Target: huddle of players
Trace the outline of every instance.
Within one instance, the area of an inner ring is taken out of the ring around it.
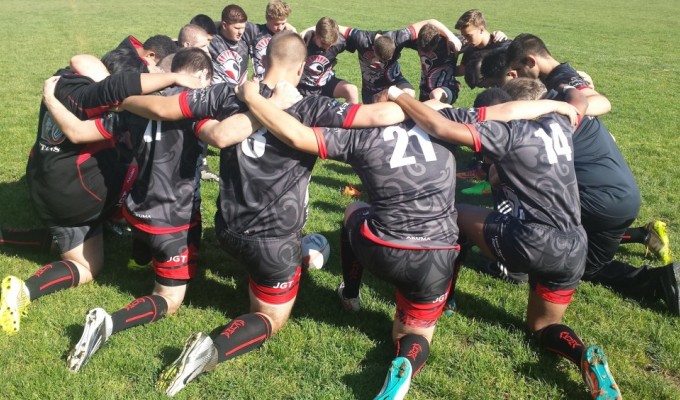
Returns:
[[[283,31],[290,11],[284,3],[273,1],[268,5],[267,24],[251,24],[240,7],[231,4],[224,9],[218,33],[208,45],[212,60],[194,48],[176,53],[171,69],[195,75],[197,81],[187,81],[174,74],[150,89],[144,85],[151,75],[132,73],[115,85],[116,73],[98,83],[65,84],[68,75],[46,81],[39,136],[27,172],[54,153],[76,155],[80,177],[91,156],[124,167],[118,172],[89,170],[98,177],[72,179],[77,188],[46,186],[49,193],[64,189],[62,200],[81,211],[80,201],[95,203],[90,213],[61,220],[60,214],[43,217],[58,239],[63,260],[44,267],[25,282],[11,276],[3,280],[0,322],[8,333],[19,330],[19,315],[36,297],[91,280],[101,266],[101,220],[121,201],[123,214],[134,227],[135,259],[143,264],[151,260],[157,275],[154,291],[111,315],[99,307],[89,311],[82,336],[68,357],[69,368],[77,372],[112,334],[177,311],[196,266],[200,236],[198,169],[203,142],[219,147],[221,184],[215,226],[221,246],[248,266],[251,312],[233,319],[216,338],[200,333],[190,336],[180,357],[160,375],[159,387],[172,396],[198,375],[222,362],[258,347],[287,321],[300,284],[300,233],[306,218],[308,180],[317,156],[347,162],[360,176],[372,204],[356,203],[347,208],[341,234],[343,281],[337,291],[346,310],[360,310],[359,289],[363,267],[397,286],[397,309],[393,332],[397,353],[378,398],[403,398],[413,376],[425,365],[434,328],[455,283],[454,261],[458,255],[458,229],[484,252],[510,269],[528,272],[531,286],[527,317],[529,328],[541,345],[577,363],[595,398],[621,397],[600,348],[586,345],[560,321],[583,272],[591,238],[578,207],[580,186],[577,148],[568,119],[553,113],[534,121],[526,120],[555,111],[575,115],[565,101],[518,103],[473,109],[444,109],[438,113],[402,93],[415,93],[401,76],[397,61],[402,47],[415,45],[424,61],[420,92],[439,92],[432,97],[453,102],[457,96],[456,74],[479,80],[480,60],[463,56],[464,68],[444,72],[456,63],[437,64],[433,51],[448,55],[461,47],[454,34],[430,19],[398,31],[372,32],[342,27],[334,41],[324,38],[325,25],[334,25],[327,17],[301,37]],[[510,214],[454,203],[455,165],[452,143],[468,145],[494,161],[506,198],[515,204]],[[581,116],[602,98],[586,99],[579,79],[566,64],[542,63],[546,47],[536,37],[521,35],[509,45],[507,60],[518,74],[544,80],[552,95],[577,106]],[[351,85],[332,76],[332,61],[323,54],[340,52],[337,42],[345,42],[346,49],[358,52],[362,71],[362,97],[366,104],[386,94],[394,102],[366,105],[339,103],[326,95],[353,98]],[[212,73],[213,86],[186,91],[170,89],[162,97],[128,96],[157,90],[161,83],[199,86]],[[80,109],[100,110],[117,103],[126,113],[107,112],[90,121],[94,114],[73,114]],[[245,80],[248,53],[263,80],[259,85]],[[76,106],[64,101],[64,87],[88,92]],[[513,83],[518,97],[532,91],[542,94],[535,81]],[[48,196],[36,190],[37,208],[51,210]],[[459,27],[469,45],[475,47],[477,31]],[[111,182],[133,183],[125,199]],[[26,177],[52,182],[46,169]],[[237,51],[252,38],[255,44],[244,57]],[[677,268],[671,264],[675,293],[677,307]],[[508,123],[482,122],[491,119],[525,119]],[[281,80],[308,94],[299,102],[294,89]],[[402,109],[417,123],[405,122]],[[75,245],[79,258],[67,257]],[[181,156],[169,160],[163,157],[172,152]],[[533,180],[539,170],[543,181]]]

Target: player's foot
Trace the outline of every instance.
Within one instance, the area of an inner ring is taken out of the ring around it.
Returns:
[[[348,298],[343,295],[345,285],[343,280],[337,289],[337,293],[343,307],[346,311],[356,312],[360,311],[361,305],[361,299],[360,295],[355,298]]]
[[[201,332],[198,332],[191,335],[186,341],[182,352],[179,357],[162,372],[156,385],[157,389],[164,392],[169,396],[173,396],[186,386],[186,384],[196,378],[199,374],[213,370],[217,364],[218,354],[211,337]]]
[[[680,263],[673,263],[663,267],[666,270],[661,279],[661,286],[663,290],[664,299],[672,313],[676,315],[680,315]]]
[[[108,339],[111,335],[112,329],[112,320],[110,315],[102,308],[94,308],[87,313],[82,336],[75,346],[70,352],[67,358],[67,364],[70,371],[77,372],[88,362],[91,357]]]
[[[0,284],[1,289],[0,308],[0,328],[9,335],[16,334],[20,328],[20,318],[26,316],[26,309],[30,302],[29,292],[23,280],[13,276],[6,276]]]
[[[609,369],[605,354],[602,349],[597,346],[589,346],[583,354],[580,367],[583,378],[590,390],[593,399],[600,400],[613,400],[622,399],[621,393]]]
[[[448,317],[452,317],[455,313],[457,310],[457,303],[456,305],[455,299],[451,298],[446,301],[444,308],[444,314]]]
[[[393,360],[381,390],[373,400],[400,400],[404,398],[409,389],[412,375],[412,368],[409,360],[403,357],[398,357]]]
[[[492,193],[492,191],[490,183],[486,181],[481,182],[468,188],[461,190],[461,193],[469,195],[488,195]]]
[[[201,178],[201,180],[206,181],[219,182],[219,176],[211,170],[208,166],[208,165],[203,164],[200,168]]]
[[[477,163],[476,163],[468,169],[464,171],[456,173],[456,178],[463,180],[481,180],[485,179],[487,174],[484,170],[481,163]]]
[[[663,264],[669,264],[672,260],[669,237],[666,231],[667,224],[658,220],[656,221],[652,221],[645,225],[645,230],[648,232],[644,242],[645,246],[645,256],[650,250],[653,252],[661,259]]]
[[[479,272],[486,274],[493,277],[501,279],[514,284],[522,284],[528,282],[528,274],[520,272],[514,272],[510,271],[500,262],[493,261],[485,264],[482,264],[479,268]]]

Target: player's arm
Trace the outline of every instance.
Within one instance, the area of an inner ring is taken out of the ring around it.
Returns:
[[[307,33],[311,31],[311,32],[315,32],[315,26],[311,26],[298,33],[304,39]]]
[[[450,142],[472,147],[476,146],[474,137],[471,131],[464,125],[447,119],[423,103],[405,94],[399,89],[394,86],[390,88],[389,98],[400,106],[408,116],[415,121],[417,125],[427,133],[433,136]]]
[[[576,108],[580,115],[586,115],[590,108],[590,101],[586,94],[584,93],[584,89],[579,90],[571,86],[565,85],[561,85],[557,88],[564,93],[565,102],[570,104]]]
[[[353,118],[351,126],[353,128],[360,128],[393,125],[404,121],[407,117],[402,108],[392,102],[385,101],[381,102],[361,105]]]
[[[411,25],[417,34],[424,25],[429,24],[434,25],[439,31],[441,35],[447,39],[447,40],[452,46],[456,51],[460,51],[462,44],[456,35],[447,27],[442,23],[435,19],[429,19],[414,23]]]
[[[545,114],[555,112],[569,117],[572,125],[578,124],[578,109],[568,102],[549,100],[523,100],[521,101],[514,101],[495,105],[486,108],[486,119],[507,122],[512,120],[525,119],[533,119]]]
[[[71,142],[75,144],[86,143],[101,141],[107,139],[100,132],[94,120],[89,120],[83,121],[79,119],[64,106],[54,95],[54,90],[59,77],[53,76],[45,81],[43,89],[43,102],[51,115],[53,120],[57,126]]]
[[[287,22],[286,22],[284,30],[291,31],[297,33],[297,31],[295,27],[291,24]]]
[[[183,113],[180,104],[180,94],[169,96],[156,96],[152,95],[142,96],[131,96],[127,98],[122,102],[121,107],[123,109],[148,119],[168,121],[174,121],[186,118]]]
[[[592,116],[599,116],[608,113],[611,109],[611,104],[607,97],[603,96],[593,89],[588,87],[578,90],[586,96],[588,103],[586,114]]]
[[[198,78],[187,74],[171,73],[140,73],[141,89],[141,94],[149,94],[171,86],[180,86],[190,88],[199,88],[207,85]],[[71,57],[70,66],[73,71],[81,75],[87,76],[96,82],[100,82],[110,75],[110,74],[101,60],[91,55],[82,54]]]
[[[259,120],[269,131],[282,141],[291,147],[312,154],[318,154],[318,147],[315,133],[312,129],[302,124],[294,117],[278,108],[273,104],[259,94],[259,85],[252,81],[248,81],[239,88],[238,94],[239,98],[247,104],[253,116]],[[277,90],[281,86],[293,86],[286,82],[277,83]]]
[[[233,115],[221,121],[214,120],[209,120],[200,127],[198,134],[199,139],[205,143],[220,149],[228,147],[243,141],[254,132],[262,127],[261,123],[253,116],[251,112],[246,112]]]

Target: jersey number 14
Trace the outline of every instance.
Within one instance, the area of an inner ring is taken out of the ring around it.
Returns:
[[[561,155],[566,157],[567,161],[572,161],[572,150],[569,145],[569,141],[559,124],[554,123],[550,123],[550,135],[540,128],[535,132],[535,136],[541,138],[543,141],[546,149],[548,162],[552,164],[558,163],[558,156]]]

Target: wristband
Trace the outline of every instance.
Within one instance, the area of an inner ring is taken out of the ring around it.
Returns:
[[[388,97],[389,100],[393,101],[402,94],[404,93],[404,91],[396,86],[390,86],[387,93]]]
[[[570,85],[564,85],[562,89],[562,93],[565,94],[568,89],[575,89],[575,87]]]

